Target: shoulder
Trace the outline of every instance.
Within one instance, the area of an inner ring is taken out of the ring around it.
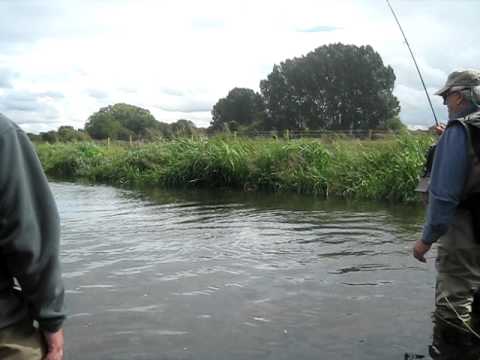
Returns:
[[[477,111],[476,111],[467,115],[463,118],[460,119],[463,120],[467,122],[478,122],[480,119],[480,110],[479,110]]]
[[[469,130],[473,129],[475,131],[477,131],[480,127],[480,111],[478,111],[473,113],[466,116],[466,117],[458,120],[462,122]]]
[[[0,137],[5,136],[3,135],[12,131],[17,131],[21,129],[11,120],[2,114],[0,112]]]
[[[467,124],[458,118],[457,120],[453,120],[449,122],[441,138],[441,140],[445,141],[452,138],[459,139],[466,139],[468,134],[467,133],[468,129],[467,128]]]
[[[437,152],[445,152],[449,153],[454,152],[468,152],[469,135],[466,126],[458,120],[454,120],[449,122],[447,127],[438,142],[437,147]]]

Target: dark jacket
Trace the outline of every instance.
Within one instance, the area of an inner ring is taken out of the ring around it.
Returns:
[[[26,134],[13,122],[0,114],[0,328],[10,325],[27,316],[38,322],[40,329],[53,332],[60,328],[65,317],[63,309],[64,293],[59,262],[59,218],[57,208],[46,177],[33,147]],[[20,286],[21,290],[16,289],[16,281]]]

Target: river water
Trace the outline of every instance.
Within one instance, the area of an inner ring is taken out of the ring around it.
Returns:
[[[434,278],[433,251],[426,265],[416,262],[411,255],[412,242],[419,237],[424,212],[420,206],[390,205],[366,202],[327,201],[307,196],[241,193],[224,191],[149,191],[141,193],[102,186],[90,186],[66,183],[51,183],[62,218],[62,261],[67,293],[66,303],[70,317],[65,326],[67,359],[206,359],[272,359],[404,359],[404,353],[426,354],[432,331],[430,315],[433,308]]]

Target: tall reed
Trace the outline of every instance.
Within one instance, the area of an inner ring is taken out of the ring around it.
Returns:
[[[390,140],[371,141],[339,140],[327,143],[316,140],[293,140],[224,138],[202,139],[178,139],[173,141],[152,143],[134,147],[97,145],[93,143],[41,144],[37,146],[38,153],[47,174],[51,176],[69,179],[79,179],[116,185],[182,187],[192,186],[213,187],[227,187],[251,191],[259,190],[306,193],[321,196],[331,196],[402,201],[411,201],[415,199],[414,188],[425,157],[426,150],[433,140],[429,137],[404,135]]]

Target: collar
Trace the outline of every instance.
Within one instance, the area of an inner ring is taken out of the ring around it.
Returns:
[[[452,118],[449,120],[453,120],[465,117],[475,112],[479,111],[479,108],[473,104],[470,104],[470,106],[464,110],[460,112],[453,114],[452,113]]]

